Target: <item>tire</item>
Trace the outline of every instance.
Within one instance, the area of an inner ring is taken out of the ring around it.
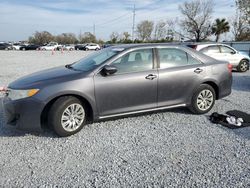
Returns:
[[[242,72],[247,72],[245,71],[249,70],[249,62],[246,60],[241,60],[238,66],[237,67],[237,71]]]
[[[86,117],[87,117],[85,105],[78,99],[74,97],[70,96],[66,96],[58,99],[55,102],[52,106],[49,112],[48,119],[49,125],[53,128],[57,135],[64,137],[72,135],[80,131],[86,123]],[[75,112],[78,116],[76,119]],[[69,113],[73,111],[73,114]]]
[[[216,99],[216,95],[214,90],[212,86],[205,84],[203,84],[199,86],[194,93],[191,100],[191,104],[189,107],[190,111],[194,113],[195,114],[204,114],[210,111],[212,108],[214,104]]]

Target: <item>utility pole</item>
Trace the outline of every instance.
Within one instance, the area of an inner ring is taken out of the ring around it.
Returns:
[[[132,32],[132,41],[134,41],[134,37],[135,23],[135,14],[136,16],[135,11],[135,5],[134,3],[133,14],[133,19]]]

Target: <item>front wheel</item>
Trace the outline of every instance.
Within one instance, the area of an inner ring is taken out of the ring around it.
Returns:
[[[52,106],[50,110],[48,119],[50,125],[58,135],[63,137],[72,135],[80,131],[85,124],[86,122],[86,112],[84,104],[78,99],[74,97],[68,96],[64,97],[62,97],[56,100],[54,104]]]
[[[246,72],[249,68],[249,62],[246,60],[242,60],[239,64],[237,68],[238,71],[241,72]]]
[[[210,85],[204,84],[202,84],[194,93],[192,98],[190,107],[189,108],[193,113],[198,114],[203,114],[209,112],[212,108],[215,102],[216,96],[214,89]]]

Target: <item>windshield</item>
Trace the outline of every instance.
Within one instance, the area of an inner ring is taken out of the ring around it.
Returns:
[[[94,53],[93,53],[82,59],[71,65],[71,67],[77,70],[87,71],[92,70],[103,63],[107,60],[119,53],[119,51],[114,49],[109,48],[109,49],[102,50],[98,52]]]

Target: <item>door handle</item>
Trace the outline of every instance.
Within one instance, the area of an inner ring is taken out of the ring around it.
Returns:
[[[202,72],[204,70],[202,69],[198,68],[193,71],[198,74]]]
[[[149,74],[149,75],[145,77],[145,79],[152,80],[156,78],[157,78],[157,76],[152,74]]]

